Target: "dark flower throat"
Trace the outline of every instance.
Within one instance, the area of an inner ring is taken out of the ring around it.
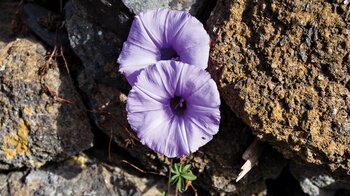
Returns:
[[[161,56],[161,60],[168,60],[175,59],[179,57],[175,50],[173,48],[169,47],[165,48],[160,49]]]
[[[170,100],[170,106],[173,113],[177,115],[183,115],[185,113],[187,105],[186,104],[185,98],[184,100],[181,96],[176,96]]]

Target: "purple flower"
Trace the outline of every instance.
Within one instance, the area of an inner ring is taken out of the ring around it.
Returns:
[[[154,10],[141,13],[135,17],[126,42],[124,42],[123,48],[117,62],[120,64],[119,71],[124,74],[131,85],[132,85],[136,82],[137,76],[143,68],[153,64],[160,60],[164,60],[177,59],[185,63],[198,66],[204,69],[207,68],[207,65],[209,53],[209,37],[202,25],[198,20],[187,12],[170,10],[166,8],[162,8]]]
[[[155,64],[144,69],[139,75],[135,84],[129,94],[127,100],[127,104],[128,120],[133,130],[136,132],[142,143],[159,153],[166,155],[168,157],[176,157],[189,154],[197,150],[211,140],[213,135],[218,132],[220,120],[220,113],[219,108],[220,102],[219,93],[215,83],[207,72],[197,66],[187,64],[177,61],[169,60],[171,61],[160,61]]]

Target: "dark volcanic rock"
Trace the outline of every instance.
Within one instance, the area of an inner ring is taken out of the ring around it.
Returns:
[[[309,195],[313,196],[324,195],[334,195],[336,194],[345,195],[345,193],[350,194],[350,176],[347,175],[341,172],[332,173],[321,167],[312,165],[302,165],[292,162],[290,166],[290,171],[299,182],[301,187],[303,191]]]
[[[73,10],[72,9],[73,14],[88,20],[95,25],[99,26],[105,29],[105,31],[110,31],[116,34],[120,38],[124,39],[127,37],[131,23],[133,19],[133,15],[124,5],[121,0],[98,0],[100,1],[92,0],[72,0],[71,3]],[[67,15],[67,19],[69,19],[69,15]],[[69,1],[68,7],[70,3]]]
[[[68,39],[67,32],[62,28],[56,28],[59,26],[63,26],[62,22],[64,22],[63,18],[59,15],[52,12],[44,8],[34,4],[28,3],[23,6],[22,20],[29,29],[42,40],[47,44],[52,47],[62,47],[66,52],[70,51],[70,44]]]
[[[8,174],[0,174],[0,183],[1,181],[0,192],[1,195],[83,195],[108,195],[127,196],[131,195],[135,196],[142,195],[147,195],[151,196],[156,195],[161,195],[161,191],[166,190],[165,180],[157,179],[150,176],[146,178],[135,175],[127,172],[122,168],[115,166],[109,166],[89,158],[85,155],[78,155],[64,162],[54,164],[50,166],[46,166],[37,170],[33,170],[26,172],[21,171],[11,172]]]
[[[101,13],[93,18],[87,17],[87,12],[93,9],[106,9],[111,14],[108,5],[102,4],[96,1],[85,4],[85,1],[79,1],[77,0],[73,2],[73,15],[67,19],[67,28],[71,45],[74,51],[82,61],[83,65],[83,69],[79,70],[78,83],[82,93],[89,107],[89,111],[97,127],[107,134],[113,137],[114,141],[121,146],[126,146],[125,140],[132,139],[133,134],[127,122],[125,105],[126,97],[125,92],[131,87],[118,71],[116,61],[122,42],[122,40],[127,38],[111,29],[103,28],[98,22],[105,16]],[[132,148],[128,151],[136,157],[147,159],[151,151],[144,148]],[[125,11],[118,9],[112,14],[116,18]],[[122,27],[128,31],[129,25],[124,24],[127,26]],[[157,161],[149,165],[158,165]]]
[[[39,167],[49,161],[55,161],[63,159],[73,155],[92,146],[93,137],[87,115],[79,95],[76,91],[68,75],[59,69],[54,61],[47,65],[45,57],[46,51],[40,44],[24,39],[19,39],[10,43],[0,50],[0,164],[0,168],[5,169],[13,167]]]
[[[289,0],[255,1],[251,0],[237,1],[219,0],[213,14],[208,22],[208,27],[212,40],[212,48],[210,56],[212,64],[210,70],[220,88],[221,94],[232,110],[250,126],[258,137],[269,142],[287,157],[294,158],[317,164],[325,164],[332,169],[343,168],[350,173],[350,118],[349,114],[350,102],[349,84],[350,80],[350,25],[350,21],[348,5],[334,1],[311,1],[303,0],[299,1]]]

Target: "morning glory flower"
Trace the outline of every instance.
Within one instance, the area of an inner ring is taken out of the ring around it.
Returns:
[[[127,100],[127,105],[128,121],[132,128],[140,139],[142,143],[157,152],[165,155],[170,158],[189,154],[194,152],[211,140],[214,134],[218,132],[220,120],[220,110],[219,112],[220,99],[216,84],[211,78],[208,72],[196,66],[172,60],[160,61],[144,69],[139,75],[135,84],[129,94]]]
[[[126,42],[124,42],[122,50],[118,59],[118,63],[120,64],[119,71],[124,74],[131,85],[135,83],[138,75],[142,69],[161,60],[178,60],[189,64],[198,66],[204,69],[207,67],[209,52],[209,36],[206,32],[203,26],[196,18],[192,16],[186,11],[177,11],[163,8],[143,12],[136,16],[133,22]]]

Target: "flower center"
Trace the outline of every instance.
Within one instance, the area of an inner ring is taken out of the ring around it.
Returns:
[[[161,60],[169,60],[174,59],[179,57],[175,50],[171,47],[167,47],[165,48],[161,48],[160,50],[161,56]]]
[[[186,111],[186,107],[187,107],[185,99],[183,99],[183,98],[179,96],[176,96],[170,100],[170,106],[173,113],[177,115],[182,115]]]

